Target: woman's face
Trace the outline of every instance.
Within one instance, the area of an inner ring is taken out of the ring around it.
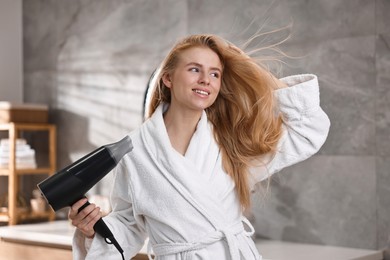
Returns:
[[[173,73],[164,75],[163,80],[164,84],[171,90],[171,103],[170,108],[176,108],[200,111],[205,109],[212,105],[217,98],[221,85],[222,67],[221,62],[217,54],[209,48],[203,47],[193,47],[186,50],[181,53],[176,67]]]

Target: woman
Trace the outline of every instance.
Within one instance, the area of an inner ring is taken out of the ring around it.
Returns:
[[[144,244],[145,238],[149,236],[149,245],[157,259],[261,259],[252,239],[253,228],[242,212],[250,206],[250,193],[255,185],[283,168],[308,158],[319,150],[327,137],[329,126],[328,118],[319,105],[319,90],[316,75],[297,75],[278,80],[237,47],[214,35],[192,35],[179,42],[167,56],[161,67],[151,99],[149,110],[150,116],[141,127],[130,133],[134,148],[132,152],[125,156],[115,170],[115,178],[111,196],[113,211],[104,219],[125,251],[126,260],[135,255]],[[101,216],[99,208],[92,204],[77,213],[86,200],[81,200],[73,205],[69,212],[69,217],[77,228],[74,239],[74,259],[118,259],[118,253],[93,231],[93,225]]]

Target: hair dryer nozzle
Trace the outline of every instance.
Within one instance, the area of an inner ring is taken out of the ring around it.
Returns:
[[[104,146],[110,151],[112,158],[116,161],[116,165],[121,160],[123,156],[132,150],[133,148],[132,142],[129,136],[125,136],[124,138],[119,141],[115,143]]]

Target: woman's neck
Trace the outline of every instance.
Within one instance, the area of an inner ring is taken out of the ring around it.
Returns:
[[[191,139],[196,129],[196,127],[202,115],[202,111],[180,111],[177,109],[168,108],[168,109],[164,115],[164,121],[171,144],[174,149],[184,156],[189,145]]]

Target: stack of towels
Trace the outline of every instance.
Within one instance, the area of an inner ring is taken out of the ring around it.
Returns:
[[[17,139],[16,142],[16,168],[19,169],[26,169],[37,168],[37,165],[35,157],[35,150],[30,147],[30,146],[25,139]],[[0,142],[0,168],[8,168],[9,166],[10,155],[9,144],[9,139],[1,139]]]

